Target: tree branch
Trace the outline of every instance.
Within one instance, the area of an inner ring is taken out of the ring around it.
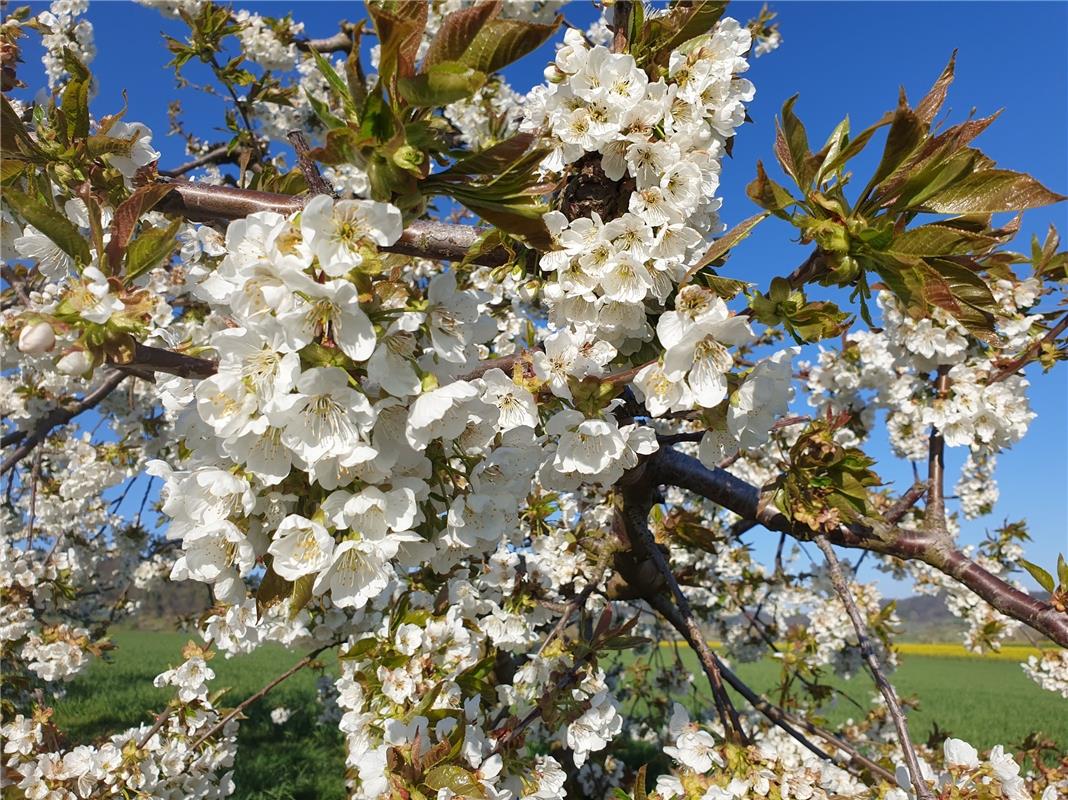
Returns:
[[[201,744],[221,729],[230,721],[239,715],[248,707],[262,698],[278,685],[297,672],[312,663],[316,657],[326,650],[334,646],[334,642],[322,646],[314,650],[287,670],[269,682],[256,692],[215,723],[190,746],[190,750],[194,750]]]
[[[621,512],[625,531],[633,550],[644,555],[651,560],[666,582],[672,594],[684,627],[708,677],[717,711],[728,740],[747,744],[747,739],[736,711],[724,687],[722,674],[695,619],[694,613],[671,568],[648,526],[648,514],[654,502],[653,495],[655,487],[642,473],[642,467],[638,467],[638,479],[622,487],[623,506]]]
[[[818,757],[834,762],[839,760],[814,743],[797,729],[802,728],[808,733],[818,737],[849,756],[848,764],[840,764],[846,769],[850,763],[857,769],[866,769],[874,776],[892,784],[896,783],[895,776],[877,763],[864,756],[860,751],[837,736],[800,717],[795,716],[758,694],[726,666],[714,653],[710,653],[725,681],[740,694],[760,713]],[[644,599],[670,623],[695,651],[694,643],[678,610],[664,596],[652,595]]]
[[[220,144],[188,162],[170,170],[157,170],[159,175],[169,178],[177,178],[197,168],[214,163],[218,164],[227,163],[238,164],[237,151],[231,152],[227,144]]]
[[[927,497],[924,519],[926,529],[943,535],[946,530],[944,494],[944,454],[945,444],[943,435],[936,426],[932,426],[929,439]],[[934,382],[938,400],[944,400],[948,392],[948,366],[942,365],[937,368],[937,375]]]
[[[845,579],[833,547],[825,536],[816,536],[816,542],[826,558],[832,584],[843,603],[855,630],[862,655],[886,703],[887,709],[894,724],[910,776],[913,789],[920,800],[931,800],[930,790],[923,776],[908,728],[908,724],[895,690],[883,672],[867,632],[867,624],[860,612]]]
[[[306,52],[316,51],[320,53],[351,52],[352,41],[350,36],[344,30],[332,36],[324,38],[309,38],[297,39],[293,42],[299,50]]]
[[[1068,614],[1059,612],[1048,603],[1035,599],[1013,587],[946,543],[944,538],[896,527],[879,520],[868,520],[863,524],[843,526],[827,536],[833,544],[871,551],[905,560],[919,560],[958,580],[999,611],[1020,621],[1064,647],[1068,647]],[[769,498],[757,488],[720,469],[709,470],[696,459],[669,448],[662,448],[648,460],[646,469],[652,469],[656,482],[688,489],[739,515],[744,520],[753,520],[770,530],[783,532],[801,540],[811,540],[817,532],[804,528],[796,528],[768,502]]]
[[[1031,343],[1021,354],[994,373],[987,381],[988,385],[999,382],[1014,374],[1028,363],[1036,351],[1040,349],[1043,344],[1053,341],[1068,329],[1068,312],[1059,323],[1049,331],[1041,338]]]
[[[296,213],[303,208],[310,196],[296,196],[194,182],[177,180],[172,182],[175,188],[156,206],[156,210],[180,216],[193,221],[208,222],[223,222],[243,218],[253,213],[266,211],[286,215]],[[384,251],[428,259],[460,261],[486,230],[467,225],[450,224],[427,220],[413,220],[406,228],[395,244],[379,248]],[[498,247],[479,256],[477,263],[484,266],[498,266],[507,263],[511,257],[506,248]]]
[[[99,386],[84,395],[81,400],[65,406],[58,406],[50,411],[38,421],[34,429],[19,440],[19,445],[0,463],[0,475],[5,474],[30,453],[39,444],[44,441],[55,427],[66,424],[81,413],[94,407],[104,400],[127,376],[121,372],[116,372],[107,376]]]

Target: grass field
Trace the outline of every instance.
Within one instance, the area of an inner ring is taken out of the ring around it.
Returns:
[[[1032,684],[1013,659],[968,657],[946,645],[905,645],[895,684],[903,696],[917,695],[922,705],[909,718],[916,738],[925,739],[936,719],[942,729],[982,747],[1017,743],[1035,727],[1068,749],[1068,703]],[[250,717],[240,726],[236,797],[279,800],[344,797],[342,738],[333,725],[318,726],[314,671],[302,670],[249,710]],[[77,742],[100,736],[146,721],[167,701],[170,691],[152,687],[153,676],[180,661],[180,650],[188,637],[178,633],[116,632],[111,664],[95,663],[69,686],[66,697],[57,704],[55,722]],[[231,687],[224,704],[232,706],[296,662],[300,656],[267,646],[244,658],[214,658],[210,665],[217,672],[213,687]],[[779,665],[771,661],[737,665],[738,675],[760,692],[776,685]],[[837,684],[862,702],[871,694],[872,684],[865,675]],[[827,712],[828,721],[838,724],[859,711],[844,701]],[[287,706],[294,714],[284,726],[273,725],[268,714],[276,706]],[[681,656],[704,686],[694,653],[683,649]],[[628,657],[657,659],[668,655],[664,646],[657,652],[639,651]],[[1023,649],[1011,656],[1018,661],[1030,654]],[[333,656],[328,654],[324,662],[333,669]]]

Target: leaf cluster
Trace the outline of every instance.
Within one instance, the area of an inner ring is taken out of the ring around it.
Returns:
[[[818,152],[811,151],[807,131],[794,110],[796,95],[783,105],[774,147],[777,161],[796,186],[796,193],[773,180],[759,162],[756,179],[746,189],[751,200],[800,229],[802,242],[814,242],[818,250],[809,271],[800,278],[825,285],[852,286],[866,321],[871,322],[866,304],[873,277],[896,296],[908,314],[919,320],[940,307],[977,337],[995,344],[994,321],[997,306],[987,280],[1011,275],[1009,265],[1018,259],[995,251],[1017,233],[1019,218],[1004,227],[994,227],[991,215],[1000,212],[1018,212],[1064,200],[1027,174],[1000,169],[971,143],[998,115],[968,120],[940,131],[934,124],[954,76],[953,58],[918,105],[911,107],[902,91],[897,108],[853,137],[848,117],[837,125]],[[858,196],[852,199],[845,189],[853,177],[845,169],[883,127],[888,131],[879,163]],[[948,215],[941,219],[914,226],[920,215]]]

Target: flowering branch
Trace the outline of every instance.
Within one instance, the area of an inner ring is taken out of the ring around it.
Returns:
[[[42,417],[32,431],[13,440],[20,443],[0,464],[0,475],[5,474],[30,453],[39,444],[44,441],[55,427],[67,424],[74,418],[85,411],[93,408],[105,399],[127,376],[121,372],[116,372],[107,376],[98,387],[84,395],[82,399],[66,406],[57,406]]]
[[[716,654],[708,650],[708,655],[726,682],[747,700],[756,710],[818,757],[834,762],[839,761],[798,730],[803,729],[808,733],[818,737],[849,756],[849,763],[858,769],[866,769],[873,775],[890,783],[895,783],[895,776],[883,767],[865,756],[860,751],[838,736],[817,726],[808,720],[791,714],[758,694],[720,660]],[[645,598],[652,608],[662,614],[696,652],[704,667],[704,655],[700,653],[695,645],[700,639],[694,639],[678,610],[663,595],[650,595]],[[842,764],[843,768],[848,768],[848,764]]]
[[[885,701],[903,751],[913,787],[920,800],[929,800],[931,793],[924,779],[908,728],[907,721],[894,688],[883,672],[867,632],[867,625],[858,608],[842,572],[840,564],[832,546],[825,536],[816,536],[816,542],[826,558],[832,583],[844,605],[856,632],[861,653]]]
[[[1014,374],[1028,363],[1035,353],[1045,344],[1053,341],[1068,329],[1068,313],[1066,313],[1057,325],[1051,329],[1042,337],[1034,341],[1018,356],[1003,366],[989,378],[988,384],[997,383]]]
[[[906,560],[917,559],[932,566],[962,583],[999,611],[1024,623],[1064,647],[1068,647],[1068,615],[1058,611],[1052,605],[1029,596],[988,571],[959,551],[947,545],[943,538],[895,527],[884,522],[867,520],[865,524],[843,526],[827,535],[835,545],[868,550]],[[796,528],[769,503],[770,498],[758,488],[720,469],[710,470],[696,459],[671,449],[661,449],[651,458],[647,467],[656,482],[688,489],[736,513],[744,520],[753,520],[771,530],[784,532],[799,539],[808,540],[817,534],[814,530]]]
[[[160,211],[177,215],[193,221],[228,221],[243,218],[253,213],[267,211],[287,215],[300,211],[312,196],[297,196],[187,181],[173,181],[174,188],[155,208]],[[391,245],[380,247],[382,251],[422,258],[460,261],[485,231],[473,226],[444,223],[431,220],[414,220],[408,224],[398,241]],[[506,248],[498,247],[480,254],[477,263],[486,266],[497,266],[507,263],[511,257]]]

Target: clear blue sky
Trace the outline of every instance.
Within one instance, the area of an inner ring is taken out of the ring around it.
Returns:
[[[822,3],[774,2],[785,42],[779,50],[754,62],[748,76],[757,86],[757,96],[749,111],[754,123],[742,127],[722,176],[723,218],[730,225],[757,211],[743,193],[758,158],[771,166],[775,115],[786,98],[799,91],[798,112],[817,146],[844,115],[848,114],[856,131],[895,105],[899,85],[916,101],[940,72],[953,49],[958,47],[957,78],[950,95],[951,121],[961,121],[973,108],[983,116],[1003,107],[1003,115],[976,143],[1002,166],[1029,172],[1055,191],[1068,194],[1068,5],[1061,2]],[[184,26],[129,2],[93,2],[88,16],[95,26],[98,54],[92,66],[102,87],[92,106],[97,117],[118,110],[125,89],[130,108],[126,119],[146,122],[155,132],[164,167],[184,161],[183,141],[167,136],[167,101],[181,98],[191,130],[208,139],[223,139],[209,129],[221,121],[220,101],[190,90],[176,91],[164,65],[170,56],[158,35],[162,30],[181,38]],[[1032,404],[1038,415],[1026,440],[999,458],[1000,500],[991,516],[964,526],[963,543],[971,542],[1004,519],[1029,518],[1033,539],[1028,558],[1050,568],[1059,552],[1068,552],[1068,366],[1062,364],[1046,377],[1033,368]],[[729,274],[761,284],[792,269],[805,255],[789,225],[772,219],[733,255]],[[338,18],[358,19],[363,14],[360,4],[347,2],[259,3],[237,4],[265,14],[282,15],[291,9],[311,37],[336,33]],[[1017,248],[1026,250],[1032,232],[1041,236],[1052,222],[1068,237],[1068,204],[1028,213]],[[538,81],[552,48],[548,46],[508,70],[508,79],[521,91]],[[884,442],[877,441],[871,449],[881,475],[904,488],[912,478],[907,465],[894,462]],[[564,8],[567,19],[583,29],[598,13],[590,2],[575,2]],[[39,48],[28,43],[22,73],[28,84],[39,72]],[[735,3],[727,12],[743,22],[758,13],[760,3]],[[948,472],[954,482],[965,453],[955,448],[948,455]],[[878,140],[869,149],[869,161],[856,161],[856,171],[870,170],[881,146]],[[902,595],[902,587],[886,581],[883,589],[891,596]],[[768,552],[759,535],[752,534],[758,557]],[[186,70],[191,81],[205,76],[193,63]]]

